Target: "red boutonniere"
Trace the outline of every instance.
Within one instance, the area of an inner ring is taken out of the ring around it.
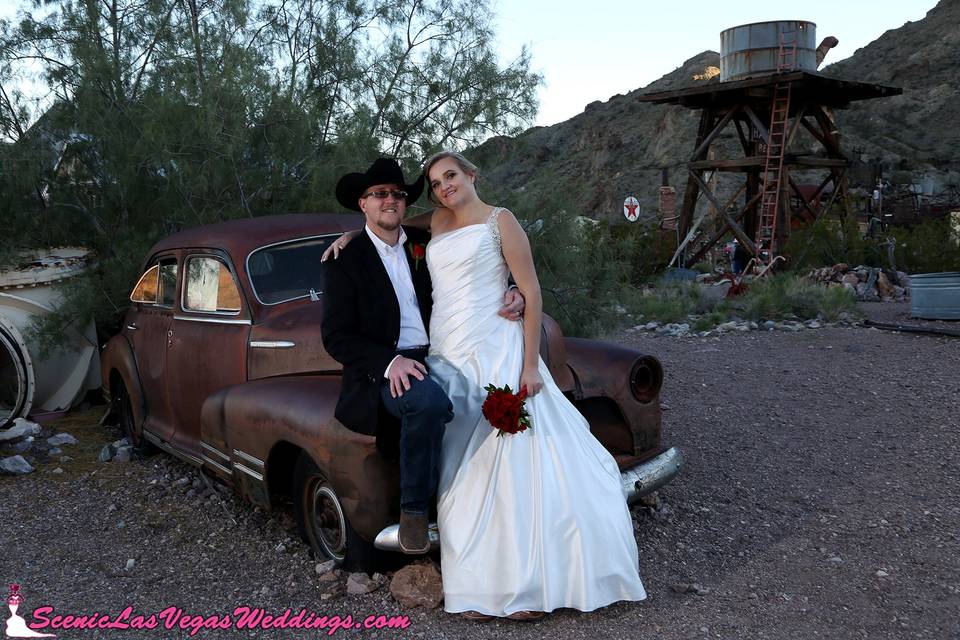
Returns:
[[[419,262],[425,259],[426,253],[426,248],[424,244],[416,243],[410,243],[407,247],[414,262],[414,268],[416,271],[419,267]]]
[[[507,384],[502,389],[490,384],[485,387],[488,394],[482,406],[482,413],[494,429],[498,430],[497,437],[502,437],[504,433],[515,434],[532,428],[529,415],[524,405],[527,394],[527,390],[525,386],[515,395]]]

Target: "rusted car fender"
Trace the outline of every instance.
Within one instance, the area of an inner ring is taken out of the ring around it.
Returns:
[[[399,506],[399,469],[396,463],[384,458],[378,450],[375,437],[352,432],[337,421],[334,412],[340,388],[341,377],[316,375],[280,377],[256,380],[226,388],[210,396],[202,406],[201,427],[205,459],[217,456],[211,447],[228,457],[234,486],[255,503],[270,509],[272,496],[290,493],[295,463],[301,452],[306,452],[326,475],[354,529],[364,538],[372,541],[380,530],[397,519]]]
[[[136,427],[138,431],[142,430],[147,410],[138,370],[132,346],[124,335],[118,334],[110,339],[106,344],[101,353],[101,371],[102,389],[105,397],[111,404],[111,409],[116,410],[112,405],[116,392],[112,385],[117,375],[121,379],[129,395]]]
[[[658,396],[664,378],[659,360],[633,349],[608,343],[576,338],[565,338],[566,362],[574,376],[574,389],[570,392],[576,404],[584,404],[592,398],[608,398],[616,404],[620,414],[619,418],[627,424],[632,435],[633,455],[638,456],[659,451],[661,440],[661,410]],[[596,420],[590,420],[596,435],[604,444],[608,444],[598,431],[604,431],[603,426],[595,424]],[[610,425],[608,439],[616,440],[615,425]],[[616,415],[604,418],[608,422],[615,422]],[[621,451],[628,447],[618,446]]]

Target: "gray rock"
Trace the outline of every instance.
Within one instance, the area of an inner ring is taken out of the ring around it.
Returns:
[[[0,443],[5,442],[14,442],[26,437],[39,435],[41,429],[40,425],[25,420],[21,418],[17,418],[11,428],[4,430],[0,430]]]
[[[47,452],[48,455],[52,456],[61,454],[63,451],[59,447],[50,448]]]
[[[763,324],[764,329],[771,331],[776,327],[776,323],[774,321],[770,320],[766,320]]]
[[[64,472],[64,470],[62,468],[58,467],[51,472],[54,474],[58,474],[56,475],[63,474]]]
[[[131,461],[133,448],[130,446],[122,446],[117,449],[112,461],[116,463],[126,463]]]
[[[646,330],[653,330],[657,329],[660,325],[660,322],[656,321],[651,321],[642,327]]]
[[[315,570],[318,575],[323,575],[328,573],[336,569],[337,565],[334,560],[329,560],[322,563],[316,563]]]
[[[126,562],[125,567],[125,571],[130,571],[134,568],[136,563],[135,559],[128,559]]]
[[[65,464],[70,462],[74,459],[73,458],[69,456],[61,456],[59,460],[60,464]]]
[[[812,329],[816,329],[821,327],[821,324],[816,320],[809,320],[804,323],[808,328]]]
[[[33,472],[34,468],[19,454],[14,456],[0,459],[0,473],[12,475],[24,475]]]
[[[876,571],[875,576],[879,578],[884,578],[889,576],[889,573],[881,569]]]
[[[334,569],[330,571],[320,575],[318,579],[322,582],[333,582],[339,580],[340,576],[342,575],[342,571],[338,569]]]
[[[353,595],[358,595],[368,593],[376,590],[381,586],[377,582],[373,580],[365,573],[352,573],[347,577],[346,587],[347,593]]]
[[[47,439],[47,443],[52,447],[58,447],[64,445],[72,445],[79,444],[79,442],[75,437],[68,433],[60,433]]]
[[[33,436],[28,436],[22,440],[15,442],[7,447],[8,451],[14,455],[28,452],[34,445],[35,441]]]
[[[111,461],[117,452],[116,447],[112,444],[106,444],[101,450],[98,456],[98,462],[107,462]]]
[[[402,605],[408,607],[418,607],[435,608],[439,606],[443,599],[443,588],[440,574],[432,564],[412,564],[404,567],[395,573],[389,587],[391,595]]]

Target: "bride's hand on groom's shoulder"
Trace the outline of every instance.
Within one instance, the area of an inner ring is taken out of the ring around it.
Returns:
[[[535,396],[543,387],[543,380],[537,368],[524,368],[521,374],[520,383],[520,389],[526,387],[527,391],[527,396]]]
[[[332,257],[333,259],[337,259],[341,250],[352,240],[359,235],[360,231],[358,230],[355,230],[346,232],[328,246],[321,256],[321,262],[325,262]]]

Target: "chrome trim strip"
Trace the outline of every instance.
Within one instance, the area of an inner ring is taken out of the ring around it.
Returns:
[[[246,325],[248,326],[252,324],[250,320],[246,319],[225,319],[205,317],[193,317],[174,314],[174,319],[179,320],[220,324],[239,325]]]
[[[204,455],[202,458],[204,462],[228,475],[232,475],[232,470],[226,467],[211,459]]]
[[[291,348],[296,346],[294,342],[285,340],[278,340],[274,341],[250,341],[248,345],[252,348],[259,348],[276,349]]]
[[[147,429],[143,429],[142,433],[145,438],[158,447],[170,454],[195,466],[201,467],[204,461],[189,453],[169,442],[163,440],[157,435]]]
[[[341,237],[345,232],[340,232],[328,233],[284,240],[261,246],[251,251],[244,260],[244,264],[251,291],[253,292],[256,299],[262,306],[272,306],[308,297],[311,296],[309,292],[299,296],[271,303],[266,303],[260,298],[256,287],[253,282],[253,278],[250,274],[249,262],[252,255],[262,250],[281,245],[310,240],[331,237]]]
[[[261,482],[264,480],[263,475],[248,468],[243,465],[238,463],[234,463],[234,468],[252,477]]]
[[[201,447],[206,450],[216,455],[220,458],[226,461],[230,461],[229,455],[222,452],[206,442],[201,441]]]
[[[249,462],[262,468],[264,467],[264,462],[257,458],[249,454],[234,448],[233,452],[235,455]]]

